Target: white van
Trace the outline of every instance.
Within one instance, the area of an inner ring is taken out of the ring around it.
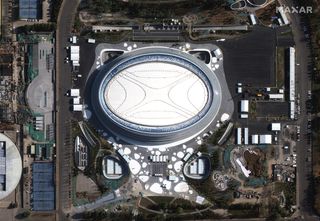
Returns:
[[[95,43],[95,39],[90,38],[86,41],[89,43],[94,44]]]

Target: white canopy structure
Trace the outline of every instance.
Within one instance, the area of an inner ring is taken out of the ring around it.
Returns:
[[[241,100],[241,104],[240,108],[241,112],[249,112],[249,100]]]
[[[259,136],[257,135],[252,135],[251,139],[252,137],[252,144],[259,144]]]
[[[80,95],[80,90],[78,89],[71,89],[70,92],[70,96],[73,97],[79,97]]]
[[[272,144],[272,135],[267,134],[265,135],[261,135],[259,136],[260,140],[260,144]]]
[[[271,126],[271,130],[274,131],[280,131],[281,129],[281,123],[272,123]]]

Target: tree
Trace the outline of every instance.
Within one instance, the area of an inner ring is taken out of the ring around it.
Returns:
[[[208,153],[208,148],[206,144],[201,144],[201,145],[198,150],[203,153]]]
[[[178,206],[180,207],[177,207],[176,212],[178,214],[184,213],[182,212],[184,211],[182,207]]]
[[[94,11],[99,14],[102,13],[106,12],[107,4],[105,0],[96,0],[95,3],[94,7]]]
[[[30,216],[31,213],[30,210],[26,210],[22,212],[21,215],[21,216],[25,218]]]
[[[212,167],[213,170],[217,170],[220,164],[220,154],[218,153],[221,153],[217,150],[215,150],[211,155],[210,159]]]

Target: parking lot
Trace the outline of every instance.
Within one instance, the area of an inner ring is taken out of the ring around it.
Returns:
[[[280,116],[288,117],[289,113],[289,103],[287,102],[257,102],[256,107],[257,118],[266,117],[282,117]]]
[[[255,29],[255,30],[236,39],[224,41],[220,44],[224,54],[224,65],[226,76],[231,93],[235,93],[234,87],[238,82],[242,82],[253,85],[256,87],[261,86],[265,87],[273,85],[275,80],[274,71],[275,66],[274,62],[275,56],[276,39],[274,30],[261,27],[255,28]]]

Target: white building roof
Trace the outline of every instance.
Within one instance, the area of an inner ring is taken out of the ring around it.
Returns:
[[[95,43],[95,39],[89,38],[88,41],[88,43]]]
[[[259,142],[259,136],[257,135],[252,135],[251,139],[252,137],[252,144],[258,144]]]
[[[218,57],[222,54],[221,49],[219,49],[219,48],[215,50],[214,53],[216,56],[217,57]]]
[[[237,143],[238,145],[242,144],[242,128],[237,128]]]
[[[76,97],[74,98],[73,99],[73,104],[80,104],[80,97]]]
[[[278,7],[278,12],[279,10],[282,19],[285,25],[288,25],[289,23],[289,21],[285,13],[283,6],[279,6],[281,7]]]
[[[75,44],[77,43],[77,37],[76,36],[72,36],[72,43]]]
[[[194,163],[190,165],[190,174],[194,175],[197,174],[197,162],[194,162]]]
[[[244,128],[244,144],[247,145],[249,144],[249,132],[248,128]]]
[[[184,67],[169,63],[159,62],[148,62],[130,66],[121,72],[108,83],[105,94],[105,100],[109,108],[118,116],[127,121],[138,124],[149,126],[164,126],[177,124],[188,120],[197,115],[204,107],[208,99],[208,92],[204,82],[195,74]],[[175,83],[179,80],[179,84]]]
[[[284,99],[284,94],[269,94],[269,98],[272,99]]]
[[[73,97],[79,97],[80,95],[80,90],[78,89],[71,89],[70,92],[70,96]]]
[[[196,203],[200,204],[204,204],[203,203],[205,199],[205,198],[201,196],[197,196],[196,199]]]
[[[241,104],[240,109],[241,107],[241,112],[249,112],[249,100],[241,100]]]
[[[271,126],[271,130],[274,131],[280,131],[281,129],[281,123],[272,123]]]
[[[242,162],[238,159],[240,158],[236,159],[237,164],[239,165],[243,173],[246,177],[250,177],[249,176],[251,172],[251,171],[246,169],[245,166],[243,166]]]
[[[250,15],[249,15],[252,25],[256,25],[257,23],[256,19],[254,15],[250,13]]]
[[[119,175],[122,174],[122,168],[117,161],[116,163],[115,161],[115,174]]]
[[[5,165],[5,180],[4,178],[5,186],[5,190],[0,190],[0,199],[3,199],[9,195],[14,191],[18,184],[20,180],[22,172],[22,162],[21,157],[19,151],[14,143],[5,135],[1,133],[0,134],[0,140],[1,142],[5,142],[5,146],[4,159],[3,158]]]
[[[114,172],[114,161],[110,159],[107,159],[107,169],[106,173],[108,174],[112,174],[113,176]]]
[[[248,118],[248,114],[242,114],[241,113],[240,118],[244,119],[247,119]]]
[[[72,46],[74,45],[70,46],[70,54],[75,54],[73,53],[79,54],[80,48],[79,46]]]
[[[260,144],[272,144],[272,135],[267,135],[269,134],[265,135],[261,135],[259,136],[260,140]]]
[[[77,105],[73,105],[73,111],[82,111],[82,105],[76,104]]]
[[[295,117],[295,102],[294,101],[290,101],[290,119],[294,119]]]
[[[204,160],[203,159],[199,159],[198,162],[198,174],[199,174],[201,175],[205,173],[204,162]]]
[[[289,100],[291,101],[295,101],[295,49],[294,47],[290,47],[289,50],[290,54],[289,63]]]
[[[73,54],[70,54],[70,60],[73,61],[79,61],[80,57],[79,54],[75,53],[71,53]]]

